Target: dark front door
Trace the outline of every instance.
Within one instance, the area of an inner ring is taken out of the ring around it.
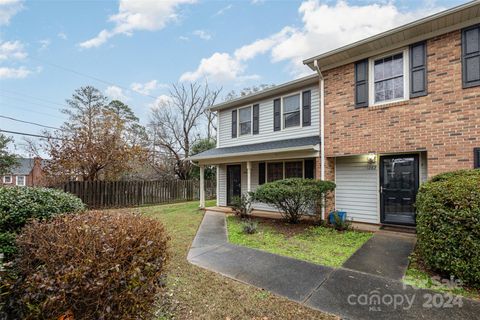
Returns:
[[[240,197],[241,195],[241,165],[228,165],[227,168],[227,205],[231,205],[234,198],[236,197]]]
[[[419,170],[418,155],[397,155],[395,156],[382,156],[380,159],[380,190],[381,212],[381,222],[384,224],[415,225],[415,211],[414,204],[419,185]]]

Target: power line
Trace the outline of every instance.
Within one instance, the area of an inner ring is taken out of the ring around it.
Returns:
[[[1,132],[7,133],[20,135],[27,136],[42,138],[51,139],[63,140],[62,138],[52,137],[50,137],[42,135],[28,133],[13,131],[0,129],[0,133]]]
[[[12,96],[6,95],[2,93],[0,93],[0,96],[21,101],[40,106],[46,108],[58,111],[59,109],[59,107],[55,107],[48,105],[44,104],[46,103],[33,102],[23,98]],[[63,107],[66,107],[64,104]]]
[[[42,127],[47,128],[58,130],[63,130],[60,128],[55,127],[39,124],[39,123],[22,120],[7,116],[0,115],[0,118],[2,118],[6,119],[23,123],[30,124]]]
[[[37,58],[33,57],[30,57],[30,58],[62,70],[81,76],[92,79],[99,82],[109,85],[114,86],[116,86],[124,90],[130,90],[140,95],[146,96],[151,98],[155,100],[157,99],[157,97],[144,93],[134,90],[132,90],[124,86],[114,83],[113,82],[101,79],[95,76],[89,75],[82,72],[77,71],[73,69],[66,67]]]
[[[53,115],[49,113],[41,112],[33,110],[30,109],[17,106],[9,106],[13,109],[18,109],[22,110],[39,114],[44,115],[51,117],[53,117],[61,120],[64,121],[66,120],[66,118],[62,118],[56,115]]]
[[[21,96],[27,97],[36,100],[43,101],[47,103],[54,104],[64,107],[66,106],[62,103],[56,102],[57,101],[48,100],[44,98],[37,97],[23,93],[16,91],[9,90],[1,88],[0,91],[3,91],[8,93],[15,94]]]

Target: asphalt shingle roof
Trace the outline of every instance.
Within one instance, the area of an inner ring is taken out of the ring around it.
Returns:
[[[244,145],[211,149],[193,156],[188,157],[191,160],[195,160],[213,158],[217,158],[223,156],[227,156],[237,154],[246,154],[270,150],[286,149],[295,147],[310,146],[314,146],[320,144],[320,136],[310,136],[301,138],[291,139],[275,141],[271,141],[260,143]]]

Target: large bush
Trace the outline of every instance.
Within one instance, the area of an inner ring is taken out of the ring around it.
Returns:
[[[429,268],[438,272],[445,276],[455,276],[471,286],[480,287],[480,170],[462,170],[443,174],[437,176],[421,186],[416,200],[418,249],[423,260]]]
[[[14,318],[29,319],[56,319],[67,313],[73,313],[74,319],[135,319],[147,317],[164,282],[163,271],[168,257],[167,250],[168,239],[163,226],[159,221],[128,213],[91,211],[83,214],[58,216],[47,222],[33,221],[25,226],[22,233],[17,237],[18,253],[15,262],[19,270],[18,280],[12,286],[8,305],[10,312],[15,312]]]
[[[45,220],[50,218],[55,215],[62,213],[71,213],[83,211],[85,206],[80,199],[73,195],[58,190],[43,188],[17,187],[0,187],[0,252],[5,254],[7,258],[11,257],[15,250],[14,242],[15,236],[24,226],[28,220],[33,219]]]
[[[278,209],[286,220],[291,223],[297,223],[302,214],[312,213],[312,211],[316,211],[321,204],[321,200],[327,192],[334,190],[335,186],[334,182],[309,179],[291,178],[290,179],[280,180],[264,184],[258,187],[252,195],[252,200],[265,203],[272,205]]]

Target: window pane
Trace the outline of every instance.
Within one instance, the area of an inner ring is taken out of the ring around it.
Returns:
[[[286,162],[285,165],[285,178],[295,178],[293,177],[302,178],[303,176],[303,170],[302,161],[297,161],[293,162]]]
[[[290,127],[299,126],[300,124],[300,113],[298,110],[297,112],[289,113],[284,115],[284,127],[286,128]]]
[[[251,109],[250,107],[248,108],[240,109],[239,112],[239,121],[240,123],[244,122],[251,121]]]
[[[251,121],[243,123],[240,123],[240,135],[250,134],[251,132]]]
[[[374,96],[375,102],[382,102],[396,99],[400,99],[404,97],[403,58],[403,52],[392,56],[379,59],[374,62]]]
[[[20,185],[21,186],[25,184],[25,177],[23,176],[17,176],[17,185]]]
[[[268,163],[267,166],[267,179],[269,182],[272,181],[279,180],[283,179],[283,163],[281,162],[277,162],[279,163]]]
[[[283,111],[284,113],[293,112],[299,110],[300,110],[300,95],[298,94],[299,95],[295,95],[283,98]]]

